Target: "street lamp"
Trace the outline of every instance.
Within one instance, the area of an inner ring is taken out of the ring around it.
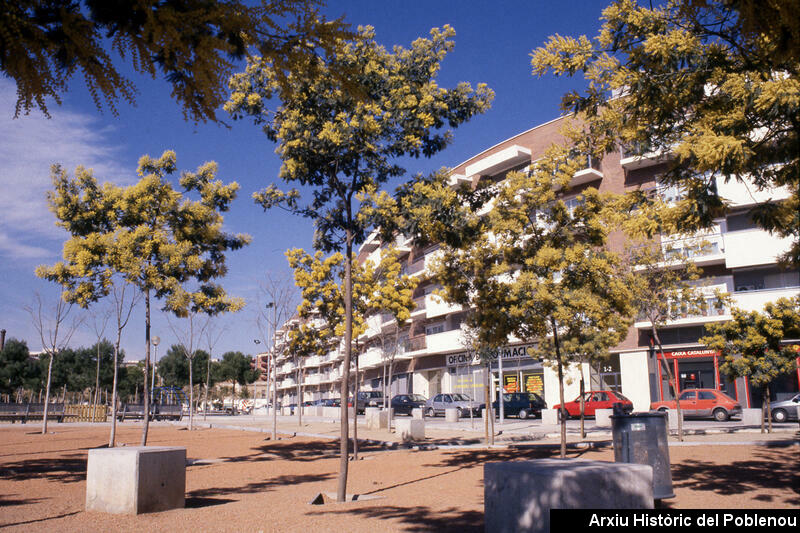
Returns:
[[[151,404],[154,400],[154,389],[155,375],[157,360],[157,348],[160,342],[160,337],[155,336],[151,339],[151,343],[154,347],[154,362],[152,370],[151,385]]]

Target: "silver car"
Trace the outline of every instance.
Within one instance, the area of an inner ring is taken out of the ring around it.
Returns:
[[[774,422],[785,422],[791,420],[798,420],[798,409],[800,406],[800,392],[790,399],[772,403],[771,406],[772,418]]]
[[[446,394],[437,394],[426,402],[425,411],[426,416],[444,415],[446,409],[457,409],[460,417],[469,416],[470,411],[479,416],[484,404],[479,404],[471,399],[468,395],[456,393]]]

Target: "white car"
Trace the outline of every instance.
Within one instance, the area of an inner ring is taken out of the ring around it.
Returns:
[[[800,408],[800,392],[790,399],[772,403],[771,406],[772,418],[774,422],[785,422],[791,420],[798,420],[798,408]]]
[[[469,416],[470,410],[477,416],[480,416],[480,410],[485,407],[485,404],[474,402],[468,395],[456,393],[450,394],[437,394],[426,402],[425,411],[426,416],[444,415],[446,409],[458,409],[459,418]]]

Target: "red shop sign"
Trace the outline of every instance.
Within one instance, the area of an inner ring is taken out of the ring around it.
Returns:
[[[664,358],[669,359],[697,358],[704,357],[712,357],[720,355],[718,351],[711,349],[691,349],[687,350],[664,352]],[[658,358],[661,358],[660,353]]]

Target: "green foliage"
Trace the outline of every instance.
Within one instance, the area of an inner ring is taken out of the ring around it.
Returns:
[[[233,351],[224,353],[220,366],[218,377],[221,380],[231,381],[243,385],[247,385],[253,383],[259,376],[259,370],[253,368],[253,358],[245,355],[237,351]]]
[[[435,80],[441,60],[453,47],[453,28],[431,29],[431,39],[416,39],[410,49],[397,46],[390,52],[376,42],[373,28],[361,28],[359,38],[352,41],[338,40],[333,55],[318,61],[316,76],[289,76],[287,86],[282,85],[269,58],[251,57],[245,72],[235,75],[231,81],[232,96],[224,108],[236,118],[251,116],[264,130],[268,138],[278,143],[277,151],[283,162],[279,176],[287,182],[313,187],[313,199],[305,206],[300,205],[300,194],[295,190],[285,193],[273,185],[253,197],[266,208],[280,205],[314,219],[317,227],[315,248],[328,252],[338,250],[349,232],[351,242],[362,242],[370,225],[368,220],[354,217],[351,203],[357,194],[378,188],[390,178],[403,175],[404,169],[392,161],[403,156],[428,157],[442,150],[451,141],[451,133],[445,127],[455,127],[487,108],[494,94],[482,83],[475,91],[465,82],[452,89],[440,88]],[[274,111],[267,106],[273,97],[278,97],[282,104]],[[345,81],[339,76],[343,72],[349,73]]]
[[[249,242],[249,236],[227,234],[222,230],[223,216],[238,189],[238,184],[223,185],[216,177],[217,166],[214,162],[205,163],[194,173],[184,172],[179,179],[183,192],[174,190],[167,177],[177,170],[175,153],[167,150],[157,161],[145,155],[139,161],[139,182],[129,187],[120,187],[107,183],[100,186],[90,171],[79,166],[73,179],[57,165],[52,168],[54,190],[48,194],[50,209],[57,217],[57,225],[67,230],[72,236],[64,245],[64,260],[50,267],[38,267],[37,275],[64,286],[63,298],[84,307],[109,293],[114,275],[119,273],[125,282],[165,300],[164,309],[183,317],[193,310],[211,314],[241,308],[242,300],[228,297],[223,289],[212,281],[226,274],[225,251],[238,249]],[[188,193],[196,193],[200,200],[190,200]],[[198,285],[193,292],[187,288],[191,282]]]
[[[118,395],[124,402],[127,397],[132,401],[138,391],[139,402],[141,402],[144,389],[144,362],[139,362],[132,366],[120,366],[118,378]]]
[[[182,346],[178,345],[172,345],[164,356],[158,360],[157,372],[166,386],[172,386],[183,387],[189,385],[189,361]],[[200,382],[205,383],[208,364],[209,354],[203,350],[196,350],[192,359],[192,371],[195,384]],[[220,363],[211,362],[211,385],[220,380]]]
[[[763,389],[778,377],[796,371],[798,353],[796,345],[785,344],[784,340],[800,338],[800,296],[791,299],[782,298],[775,302],[766,304],[763,312],[753,311],[746,311],[736,308],[732,310],[733,320],[706,324],[706,329],[709,335],[700,339],[701,343],[720,351],[725,360],[719,370],[733,378],[747,377],[752,384]]]
[[[84,391],[95,386],[96,380],[98,344],[87,347],[83,347],[76,349],[69,348],[59,351],[53,362],[51,388],[57,388],[65,386],[71,391]],[[113,358],[114,346],[105,339],[99,343],[100,361],[100,388],[111,389],[113,382]],[[39,365],[41,373],[46,376],[47,369],[49,362],[49,355],[45,353],[39,357]],[[120,364],[124,359],[124,351],[119,354]]]
[[[35,359],[31,358],[27,345],[24,341],[11,338],[7,340],[2,351],[0,351],[0,393],[9,394],[15,392],[18,388],[37,389],[42,386],[42,371]]]
[[[165,2],[158,0],[126,0],[111,2],[103,0],[3,0],[0,5],[0,65],[3,73],[16,81],[18,96],[16,114],[37,107],[47,114],[46,98],[53,97],[57,103],[74,73],[80,71],[98,108],[104,102],[116,113],[115,104],[121,98],[133,103],[135,86],[120,73],[112,57],[117,53],[122,60],[129,59],[136,72],[154,77],[159,70],[172,87],[172,96],[182,105],[185,115],[195,121],[216,120],[216,110],[225,100],[224,84],[232,72],[234,62],[243,58],[248,51],[256,51],[271,60],[277,72],[284,76],[287,71],[305,71],[315,54],[331,50],[333,38],[349,34],[341,21],[328,22],[318,12],[321,2],[314,0],[263,1],[258,7],[238,0]]]
[[[597,151],[616,151],[620,142],[633,154],[672,153],[661,181],[681,186],[687,194],[673,217],[679,230],[688,232],[711,225],[726,208],[715,187],[716,179],[751,181],[758,192],[786,186],[791,196],[781,203],[762,203],[752,208],[753,217],[764,229],[795,240],[785,259],[795,263],[800,262],[800,144],[800,54],[792,35],[797,36],[797,5],[791,0],[756,2],[752,0],[670,0],[655,7],[641,7],[633,0],[617,0],[604,10],[600,32],[595,38],[554,36],[532,54],[533,74],[583,75],[588,83],[585,94],[569,93],[562,100],[563,109],[576,113],[586,122],[582,128]]]

